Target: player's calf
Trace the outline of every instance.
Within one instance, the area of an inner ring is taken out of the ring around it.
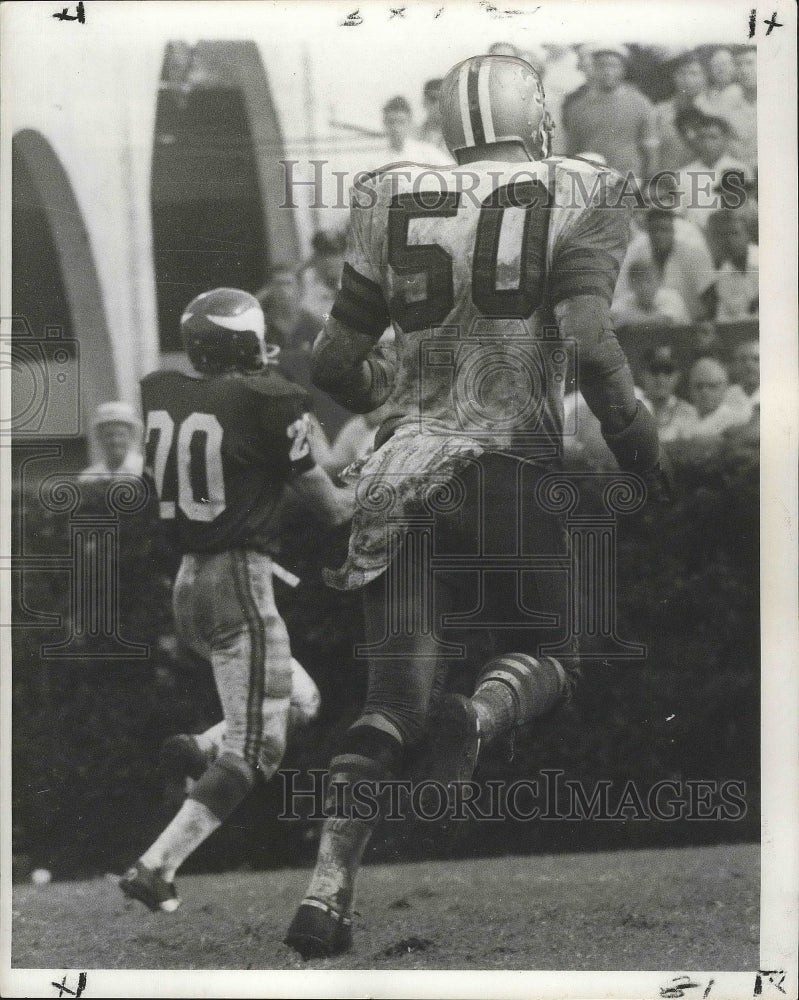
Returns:
[[[548,712],[561,701],[569,697],[574,682],[558,660],[548,656],[537,658],[525,653],[506,653],[487,662],[478,676],[475,693],[471,700],[477,712],[483,738],[487,743],[508,732],[514,727],[522,725]]]

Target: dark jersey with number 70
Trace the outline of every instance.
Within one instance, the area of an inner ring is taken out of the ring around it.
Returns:
[[[173,527],[175,542],[181,552],[214,552],[245,547],[272,554],[278,551],[278,527],[285,485],[293,473],[306,471],[314,466],[307,435],[309,402],[305,392],[270,367],[259,373],[244,375],[236,373],[200,379],[175,371],[154,372],[141,381],[143,410],[146,422],[145,471],[152,477],[158,495],[161,518]]]

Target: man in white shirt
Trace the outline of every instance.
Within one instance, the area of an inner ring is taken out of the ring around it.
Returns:
[[[672,353],[672,349],[667,344],[651,348],[644,357],[645,366],[642,376],[644,392],[643,401],[655,418],[658,428],[658,435],[661,442],[667,442],[691,437],[698,422],[698,413],[694,406],[674,394],[681,375]]]
[[[759,259],[758,246],[750,242],[747,222],[742,212],[730,209],[724,209],[712,214],[708,231],[716,246],[718,265],[715,277],[715,320],[721,322],[731,322],[749,319],[757,315],[759,304]]]
[[[631,262],[628,268],[629,291],[614,301],[611,311],[617,327],[660,324],[689,325],[691,319],[680,293],[674,289],[665,287],[650,256],[642,256]]]
[[[711,357],[703,357],[696,361],[689,373],[689,390],[691,401],[696,408],[699,418],[694,428],[692,437],[703,437],[718,436],[730,427],[747,422],[752,412],[741,408],[728,400],[729,379],[727,371],[720,361]]]
[[[759,340],[748,340],[737,345],[733,357],[733,373],[737,380],[735,384],[730,386],[725,398],[727,402],[739,409],[747,411],[751,414],[760,404]]]
[[[142,425],[131,404],[119,401],[101,403],[97,409],[93,422],[93,428],[102,456],[100,460],[90,465],[81,472],[81,480],[86,481],[119,475],[129,475],[140,476],[143,470],[143,458],[140,447]]]
[[[404,97],[398,96],[388,101],[383,108],[382,116],[387,139],[386,146],[370,155],[371,169],[377,169],[392,163],[407,162],[434,165],[440,165],[453,162],[451,156],[432,143],[418,140],[412,137],[414,129],[410,105]]]
[[[646,214],[644,230],[631,240],[619,276],[614,297],[614,307],[630,292],[629,269],[631,262],[648,255],[654,262],[662,287],[675,290],[684,302],[691,320],[705,319],[704,294],[714,281],[715,267],[704,236],[694,225],[678,217],[672,209],[652,208]]]
[[[679,171],[676,188],[679,199],[679,210],[684,217],[704,230],[711,212],[725,206],[727,197],[744,200],[744,182],[752,180],[750,168],[741,160],[731,155],[729,149],[732,139],[731,125],[725,118],[699,115],[691,111],[690,118],[694,130],[692,140],[698,156]],[[676,120],[678,128],[685,127],[686,116],[678,115]],[[730,180],[731,173],[738,175],[737,181]]]

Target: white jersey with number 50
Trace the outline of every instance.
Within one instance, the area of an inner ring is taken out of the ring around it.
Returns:
[[[342,285],[331,313],[342,324],[377,340],[387,325],[394,325],[398,365],[387,411],[400,423],[418,423],[422,432],[468,434],[495,448],[525,450],[528,445],[560,438],[567,355],[554,322],[553,308],[559,301],[578,295],[599,295],[609,303],[630,235],[629,196],[625,202],[622,178],[610,170],[581,161],[556,157],[538,162],[520,163],[477,162],[462,166],[432,168],[409,164],[395,164],[360,182],[352,189],[349,239]]]

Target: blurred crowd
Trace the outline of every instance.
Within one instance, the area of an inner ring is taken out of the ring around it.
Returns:
[[[523,57],[541,73],[548,107],[556,125],[554,153],[594,161],[634,177],[643,197],[633,214],[634,231],[616,288],[612,309],[617,330],[655,330],[657,344],[642,357],[637,374],[642,399],[657,417],[663,440],[720,436],[739,426],[757,434],[759,414],[758,340],[746,338],[732,350],[720,351],[712,326],[758,319],[757,114],[756,48],[749,46],[704,46],[679,53],[645,45],[551,45],[523,48],[501,41],[487,51]],[[317,460],[334,474],[370,450],[380,413],[352,416],[311,385],[309,370],[310,351],[335,298],[344,265],[345,231],[315,232],[307,260],[276,263],[256,295],[263,307],[276,363],[310,393],[315,411],[314,444]],[[379,147],[366,154],[365,170],[401,160],[441,165],[453,161],[443,141],[439,108],[441,79],[428,79],[420,88],[423,119],[415,121],[409,96],[395,95],[382,107],[383,138]],[[95,431],[104,460],[87,470],[87,475],[138,467],[139,459],[124,458],[128,452],[137,454],[140,431],[134,412],[122,413],[116,402],[98,410]],[[567,438],[567,450],[589,454],[601,439],[582,398],[576,393],[566,400],[567,431],[571,420],[577,432]],[[696,330],[689,362],[683,369],[663,332],[671,327]]]

